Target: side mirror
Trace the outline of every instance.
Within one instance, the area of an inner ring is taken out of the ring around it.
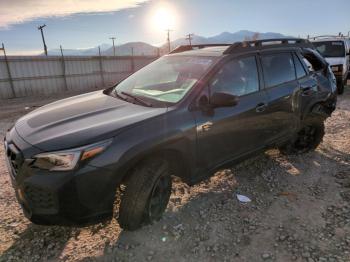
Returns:
[[[220,92],[215,92],[210,98],[210,105],[212,105],[214,107],[230,107],[234,106],[238,104],[238,96],[233,95],[231,94]]]
[[[113,91],[113,89],[121,82],[118,82],[114,84],[113,85],[108,87],[103,90],[103,93],[108,95],[109,94]]]
[[[103,90],[103,93],[108,95],[114,88],[116,86],[111,86]]]

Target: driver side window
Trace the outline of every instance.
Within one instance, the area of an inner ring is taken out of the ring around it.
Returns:
[[[257,69],[256,60],[254,56],[233,60],[225,64],[216,74],[211,81],[209,85],[211,94],[218,92],[226,93],[238,96],[241,96],[255,92],[259,91],[259,81]]]

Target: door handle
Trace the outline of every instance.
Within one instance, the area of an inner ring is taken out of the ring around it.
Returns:
[[[213,125],[213,123],[209,121],[207,122],[206,122],[199,126],[199,129],[196,130],[200,131],[205,132],[210,130]]]
[[[265,110],[267,106],[268,105],[264,103],[260,103],[256,106],[255,110],[256,108],[256,112],[260,113],[261,112],[265,111]]]

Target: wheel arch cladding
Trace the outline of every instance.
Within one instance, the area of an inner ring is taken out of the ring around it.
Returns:
[[[130,152],[123,155],[122,159],[123,165],[118,168],[121,171],[122,175],[121,181],[125,181],[127,179],[129,171],[139,164],[152,158],[165,158],[168,162],[172,171],[174,176],[178,177],[186,183],[190,183],[193,166],[190,164],[194,162],[190,160],[192,157],[189,150],[185,150],[190,146],[188,142],[184,137],[175,141],[169,142],[155,146],[141,152],[137,150],[130,150]]]

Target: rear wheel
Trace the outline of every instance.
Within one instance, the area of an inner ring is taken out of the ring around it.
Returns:
[[[324,122],[320,118],[315,120],[309,121],[304,125],[302,129],[301,128],[295,137],[286,144],[280,148],[281,153],[286,154],[300,154],[315,150],[322,141],[324,134],[325,134],[324,129]]]
[[[144,162],[136,167],[129,176],[130,176],[125,183],[125,188],[122,193],[119,212],[118,222],[123,229],[130,230],[135,230],[139,228],[143,225],[151,223],[160,219],[167,206],[170,196],[172,183],[170,171],[168,163],[165,159],[160,158],[156,158]]]

